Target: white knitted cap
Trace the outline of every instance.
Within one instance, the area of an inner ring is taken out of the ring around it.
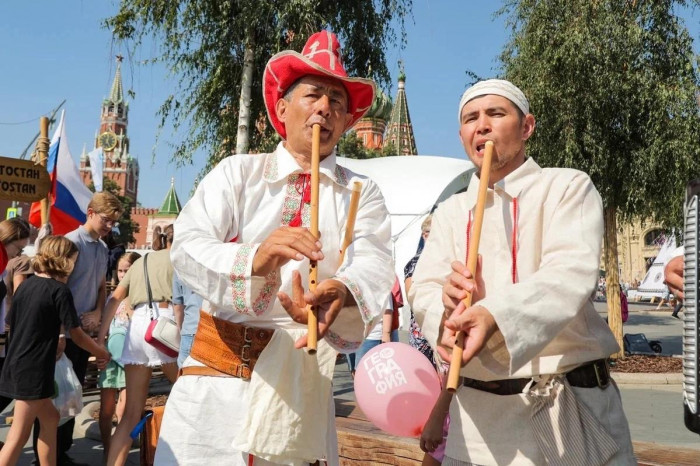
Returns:
[[[475,98],[486,95],[496,95],[504,97],[512,102],[525,114],[529,114],[529,103],[523,92],[516,86],[509,81],[496,79],[488,79],[490,80],[481,81],[475,84],[466,90],[462,96],[459,104],[458,113],[458,121],[461,125],[461,112],[466,103]]]

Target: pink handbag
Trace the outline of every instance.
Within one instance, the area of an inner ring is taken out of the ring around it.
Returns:
[[[148,254],[144,258],[144,272],[149,302],[149,309],[151,320],[144,337],[146,342],[161,352],[170,357],[177,357],[179,353],[180,337],[180,332],[175,321],[165,316],[157,316],[158,308],[153,301],[148,275],[147,264],[147,260]]]

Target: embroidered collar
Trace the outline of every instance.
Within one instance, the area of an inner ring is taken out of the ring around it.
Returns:
[[[302,173],[303,171],[296,161],[286,148],[283,146],[283,142],[280,142],[274,152],[266,155],[264,174],[265,181],[270,182],[275,182],[286,179],[290,175],[294,173]],[[336,154],[334,150],[331,154],[321,161],[319,169],[320,173],[330,178],[337,184],[344,186],[348,186],[348,175],[345,169],[336,163]]]
[[[523,189],[531,183],[533,178],[541,173],[542,169],[532,158],[527,158],[523,164],[504,178],[496,183],[495,183],[493,191],[504,193],[511,198],[517,198]],[[479,178],[475,172],[471,178],[467,192],[467,200],[468,208],[472,209],[476,204],[478,193]]]

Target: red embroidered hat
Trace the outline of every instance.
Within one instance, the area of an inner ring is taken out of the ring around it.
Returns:
[[[342,63],[341,48],[337,38],[334,34],[328,31],[322,31],[312,35],[308,40],[301,54],[292,50],[283,51],[274,55],[267,63],[263,77],[263,90],[265,103],[269,118],[274,128],[282,138],[286,140],[286,132],[285,125],[277,119],[275,108],[278,101],[295,81],[306,75],[314,75],[335,78],[342,82],[348,93],[348,113],[353,116],[345,129],[349,129],[369,110],[374,98],[374,82],[368,79],[348,77]]]

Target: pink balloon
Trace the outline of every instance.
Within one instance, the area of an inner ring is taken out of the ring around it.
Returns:
[[[355,396],[358,404],[368,419],[377,427],[393,435],[411,437],[419,437],[441,390],[438,375],[429,360],[420,352],[407,344],[391,342],[379,345],[368,351],[358,364],[354,381]]]

